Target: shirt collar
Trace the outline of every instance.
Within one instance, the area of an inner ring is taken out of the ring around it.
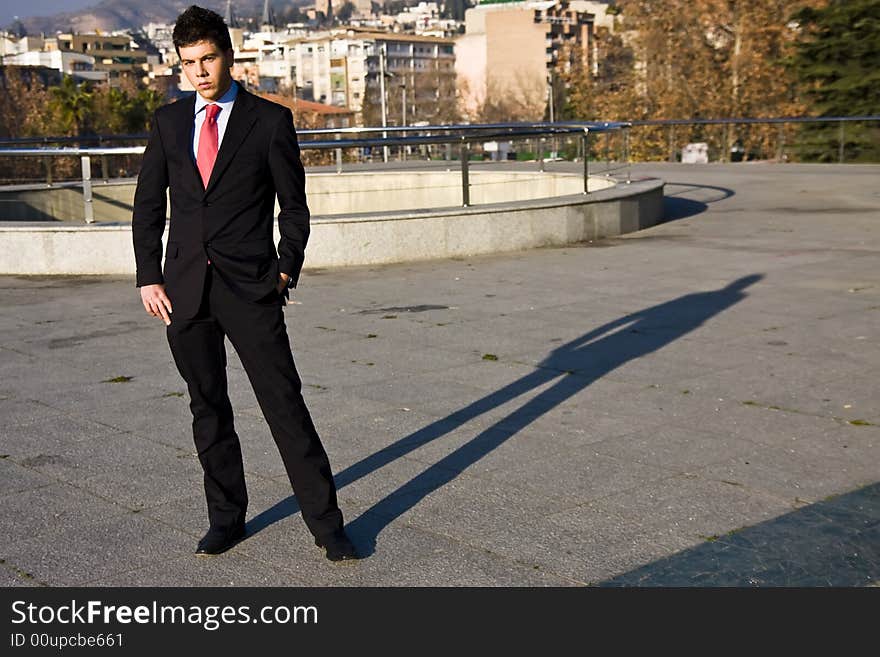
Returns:
[[[237,96],[238,88],[238,83],[234,81],[231,84],[229,89],[216,101],[211,101],[205,100],[197,91],[196,93],[194,113],[196,115],[209,104],[215,104],[219,105],[221,109],[229,109]]]

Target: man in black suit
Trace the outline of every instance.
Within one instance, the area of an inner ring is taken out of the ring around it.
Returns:
[[[227,389],[225,340],[228,336],[241,360],[278,447],[308,529],[332,562],[359,558],[344,531],[330,464],[301,394],[301,382],[293,361],[282,308],[302,269],[310,219],[305,193],[305,176],[290,110],[252,95],[232,80],[233,49],[227,27],[220,15],[193,5],[178,17],[172,36],[183,71],[198,93],[157,110],[134,196],[133,233],[138,285],[145,310],[167,324],[167,337],[177,368],[187,384],[191,402],[194,440],[203,470],[210,528],[195,550],[199,555],[220,554],[244,537],[248,501],[240,446]],[[171,218],[163,271],[161,242],[166,220],[166,191],[170,188]],[[281,238],[276,250],[272,237],[276,195],[281,209],[278,219]]]

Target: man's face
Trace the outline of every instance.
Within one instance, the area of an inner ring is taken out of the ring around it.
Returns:
[[[191,45],[178,48],[183,72],[190,83],[205,100],[216,101],[228,90],[232,80],[230,71],[234,61],[234,53],[233,49],[223,52],[213,41],[205,40]]]

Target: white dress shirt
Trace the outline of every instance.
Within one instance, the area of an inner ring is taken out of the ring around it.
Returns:
[[[220,108],[220,112],[216,115],[216,119],[218,130],[218,152],[223,139],[228,120],[232,110],[238,89],[238,85],[234,80],[228,90],[217,101],[209,101],[204,99],[201,95],[196,92],[194,116],[194,128],[192,144],[192,152],[193,160],[197,162],[198,147],[201,128],[206,116],[204,109],[208,104],[217,104]]]

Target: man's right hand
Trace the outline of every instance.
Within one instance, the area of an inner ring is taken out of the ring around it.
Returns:
[[[155,317],[160,317],[166,325],[171,325],[171,320],[172,308],[171,303],[166,294],[165,289],[163,284],[143,285],[140,290],[142,302],[148,314]]]

